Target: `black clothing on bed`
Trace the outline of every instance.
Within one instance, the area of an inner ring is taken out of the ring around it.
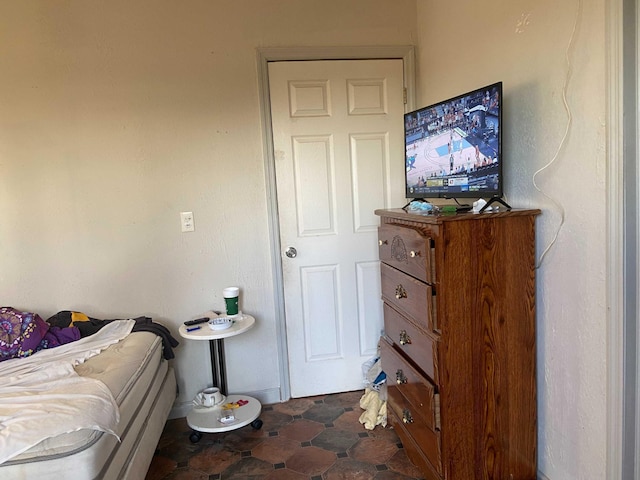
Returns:
[[[67,311],[61,311],[46,320],[51,326],[66,327],[73,326],[78,328],[81,338],[91,335],[95,333],[108,323],[123,319],[98,319],[89,317],[79,312]],[[142,316],[133,319],[135,322],[132,332],[145,331],[153,333],[161,337],[163,344],[163,357],[168,360],[174,358],[173,348],[177,347],[179,343],[165,326],[155,322],[149,317]]]

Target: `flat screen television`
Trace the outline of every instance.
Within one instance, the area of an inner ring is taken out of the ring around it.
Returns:
[[[414,199],[471,197],[478,198],[500,198],[503,192],[502,153],[502,81],[408,113],[404,114],[405,140],[405,172],[406,198]]]

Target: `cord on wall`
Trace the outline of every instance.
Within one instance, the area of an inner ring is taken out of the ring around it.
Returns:
[[[546,255],[555,243],[561,230],[565,220],[565,211],[563,205],[542,190],[538,185],[535,178],[542,172],[555,163],[565,145],[572,123],[573,119],[571,110],[567,100],[567,93],[568,85],[572,72],[571,54],[574,46],[574,39],[582,10],[582,0],[578,0],[577,10],[573,27],[565,54],[567,69],[562,90],[562,98],[567,117],[566,127],[560,143],[555,153],[549,162],[534,173],[532,180],[534,186],[539,192],[550,200],[559,210],[561,219],[554,236],[549,244],[542,253],[535,268],[539,269]]]

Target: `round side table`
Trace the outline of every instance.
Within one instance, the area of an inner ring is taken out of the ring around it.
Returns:
[[[182,338],[193,340],[209,340],[212,377],[214,383],[225,397],[223,401],[211,407],[195,406],[187,416],[187,423],[193,431],[190,438],[193,443],[199,441],[203,432],[210,433],[218,433],[233,430],[251,424],[254,429],[259,429],[262,425],[262,421],[258,419],[261,411],[261,405],[258,399],[244,395],[227,395],[226,368],[224,350],[224,339],[241,334],[252,328],[255,323],[255,317],[245,314],[239,314],[232,326],[223,330],[212,330],[207,322],[194,327],[188,327],[183,324],[179,328],[179,333]],[[220,316],[213,312],[208,312],[204,315],[210,319]],[[232,414],[233,419],[229,420],[228,413]],[[224,408],[232,404],[232,408]]]

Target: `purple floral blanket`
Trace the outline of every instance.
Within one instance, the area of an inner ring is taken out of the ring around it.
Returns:
[[[11,307],[0,307],[0,361],[28,356],[40,350],[54,347],[80,339],[80,331],[75,327],[62,328],[49,326],[37,313],[21,312]]]

